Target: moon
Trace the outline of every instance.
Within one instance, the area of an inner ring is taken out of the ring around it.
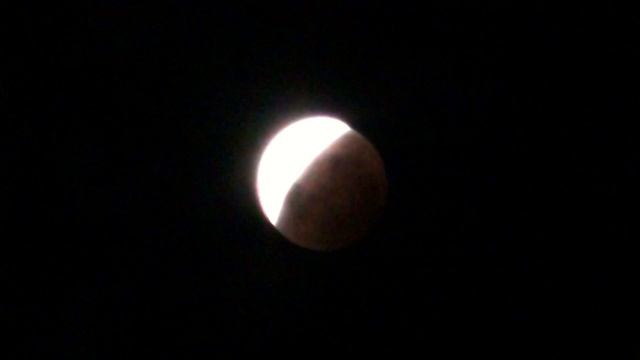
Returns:
[[[384,204],[387,190],[387,183],[383,162],[378,152],[368,140],[340,119],[327,116],[311,116],[291,123],[278,132],[269,142],[259,160],[256,183],[258,199],[264,214],[272,225],[277,229],[292,243],[305,248],[318,251],[330,251],[350,245],[365,236],[371,224],[379,215]]]

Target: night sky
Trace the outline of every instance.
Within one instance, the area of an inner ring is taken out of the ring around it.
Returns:
[[[639,18],[629,10],[609,8],[558,8],[554,6],[466,7],[445,1],[418,7],[301,5],[284,8],[219,7],[212,2],[134,5],[116,1],[107,6],[25,8],[13,19],[0,84],[0,103],[10,139],[2,144],[10,158],[3,172],[4,219],[1,314],[18,340],[9,342],[10,360],[33,350],[49,356],[117,359],[129,356],[182,358],[207,357],[218,353],[287,351],[301,357],[320,352],[397,355],[408,350],[432,358],[497,356],[552,359],[590,355],[605,359],[637,358],[637,253],[638,134],[630,126],[638,120]],[[367,237],[353,246],[333,253],[317,253],[291,245],[265,220],[255,195],[255,172],[261,150],[280,125],[303,115],[320,113],[339,117],[369,139],[384,158],[389,185],[387,206]]]

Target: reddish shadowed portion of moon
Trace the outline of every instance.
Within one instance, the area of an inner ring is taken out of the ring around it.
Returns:
[[[383,162],[377,151],[366,138],[354,131],[349,131],[340,137],[326,149],[311,163],[297,180],[287,194],[276,227],[285,237],[295,244],[312,250],[327,251],[345,247],[365,236],[370,225],[380,213],[386,197],[387,185]]]

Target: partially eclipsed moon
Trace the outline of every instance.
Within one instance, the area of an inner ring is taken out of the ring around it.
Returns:
[[[340,120],[325,116],[316,116],[299,120],[282,129],[268,144],[259,163],[257,175],[257,193],[263,211],[271,223],[290,241],[303,247],[316,250],[331,250],[345,246],[362,237],[384,203],[387,186],[383,163],[375,148],[362,136]]]

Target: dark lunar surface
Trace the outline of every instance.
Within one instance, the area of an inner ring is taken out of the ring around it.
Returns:
[[[339,138],[313,161],[292,187],[284,201],[282,210],[276,227],[291,241],[303,247],[316,250],[332,250],[346,246],[363,237],[366,233],[372,221],[376,220],[383,206],[387,189],[387,184],[382,159],[370,142],[357,132],[351,130]]]
[[[352,352],[357,358],[488,359],[639,359],[638,216],[640,173],[637,124],[640,116],[640,56],[638,12],[609,2],[511,1],[509,5],[449,0],[405,3],[299,2],[282,9],[267,1],[260,7],[225,5],[216,1],[112,1],[62,2],[2,2],[3,36],[0,72],[0,225],[0,326],[9,336],[3,338],[0,359],[213,359],[225,354],[287,352],[298,358],[330,351],[331,358]],[[255,195],[255,173],[261,151],[277,129],[302,116],[320,113],[342,118],[372,142],[383,158],[389,189],[383,212],[362,240],[334,252],[315,252],[290,243],[264,218]]]

